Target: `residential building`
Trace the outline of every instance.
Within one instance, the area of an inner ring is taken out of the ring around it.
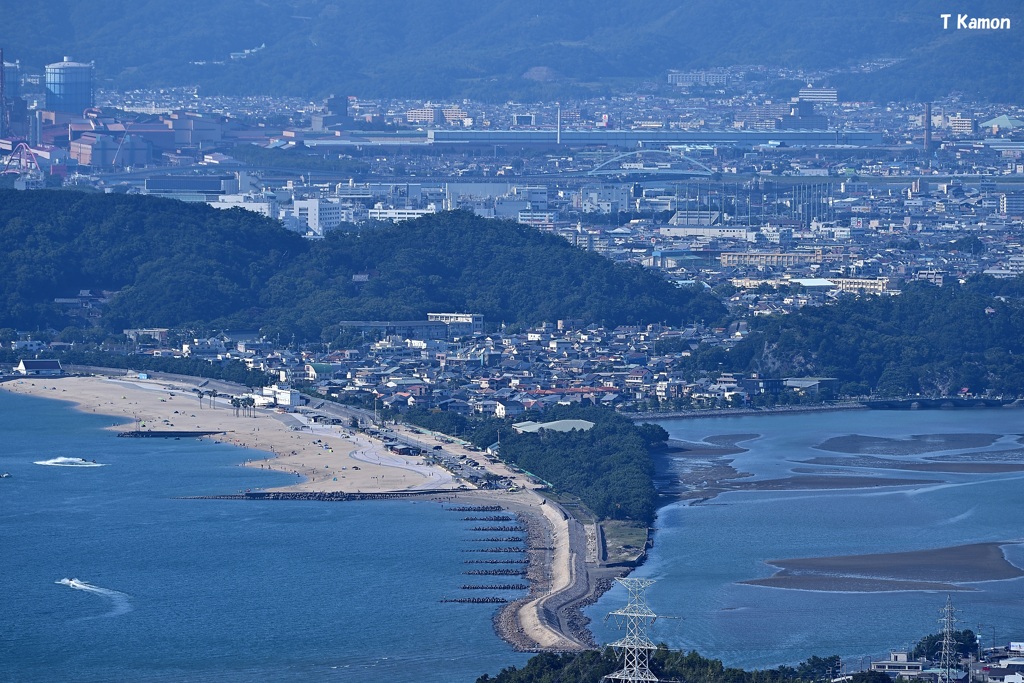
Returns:
[[[948,122],[951,133],[955,135],[971,135],[975,133],[976,129],[976,121],[973,117],[958,115],[948,117]]]
[[[343,208],[340,203],[318,198],[308,198],[293,201],[293,216],[300,224],[305,224],[310,232],[320,236],[329,231],[336,228],[343,222],[352,222],[355,214],[351,208]]]
[[[801,88],[798,92],[798,99],[809,102],[832,103],[838,102],[838,92],[836,88],[822,87],[815,87],[808,85],[807,87]]]
[[[59,360],[47,359],[22,359],[14,369],[16,373],[26,376],[58,376],[63,374],[63,369]]]

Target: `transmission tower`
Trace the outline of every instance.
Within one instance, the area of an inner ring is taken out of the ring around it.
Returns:
[[[957,679],[954,673],[957,668],[957,642],[954,636],[954,629],[956,621],[954,609],[949,595],[947,595],[947,602],[941,611],[942,617],[938,620],[942,625],[943,639],[941,645],[941,650],[938,679],[937,683],[951,683]]]
[[[610,613],[624,619],[626,628],[626,636],[610,645],[623,651],[623,669],[606,676],[605,680],[621,681],[630,683],[655,682],[659,681],[650,670],[648,665],[650,652],[657,648],[648,637],[646,631],[647,625],[653,623],[657,616],[646,604],[645,590],[655,581],[649,579],[629,578],[615,578],[629,593],[628,604],[623,608]]]

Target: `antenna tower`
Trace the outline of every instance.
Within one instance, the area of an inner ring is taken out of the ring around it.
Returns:
[[[957,655],[956,648],[958,644],[954,636],[954,627],[956,622],[955,613],[950,596],[947,594],[947,601],[941,612],[942,616],[939,620],[943,627],[943,639],[941,645],[939,672],[937,683],[951,683],[959,678],[955,675],[957,668]]]
[[[645,590],[655,581],[649,579],[629,578],[615,578],[629,593],[628,604],[623,608],[610,613],[615,616],[624,618],[626,627],[626,636],[610,645],[623,650],[623,669],[606,676],[604,680],[619,681],[630,683],[657,682],[658,680],[650,670],[648,664],[650,651],[656,650],[656,646],[648,637],[646,631],[647,625],[653,623],[657,616],[646,604]]]

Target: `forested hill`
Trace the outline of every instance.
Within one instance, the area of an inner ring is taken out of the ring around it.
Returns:
[[[881,58],[904,60],[877,74],[856,74],[839,82],[853,98],[891,99],[940,96],[951,91],[998,101],[1020,101],[1023,76],[1006,61],[1024,52],[1024,17],[1018,0],[975,0],[950,9],[929,0],[860,0],[852,4],[811,0],[686,0],[649,0],[645,2],[509,0],[422,0],[418,2],[337,0],[287,0],[276,2],[178,0],[174,5],[130,0],[106,0],[100,12],[92,4],[69,0],[51,0],[45,3],[22,2],[0,20],[0,42],[8,56],[37,71],[67,54],[81,61],[95,61],[100,85],[125,88],[199,85],[205,94],[339,95],[484,99],[563,99],[579,94],[608,94],[620,78],[633,87],[642,78],[664,83],[667,70],[745,64],[810,69],[850,68]],[[960,11],[979,17],[1011,17],[1013,29],[1001,32],[944,30],[939,13]]]
[[[109,332],[139,326],[241,327],[304,340],[331,341],[339,334],[338,321],[424,319],[429,310],[481,312],[487,321],[529,324],[569,317],[609,325],[652,322],[682,323],[721,320],[725,308],[710,294],[678,288],[638,266],[624,266],[576,248],[561,239],[512,222],[482,219],[465,212],[450,212],[347,234],[335,231],[322,241],[309,241],[256,214],[238,209],[224,210],[149,197],[40,191],[30,192],[0,191],[0,236],[6,248],[0,253],[0,327],[31,329],[83,324],[53,299],[76,296],[81,289],[116,291],[99,321]]]
[[[900,396],[919,394],[949,396],[965,389],[973,393],[993,392],[1004,395],[1020,395],[1024,389],[1024,279],[998,280],[980,276],[961,286],[934,287],[925,283],[909,283],[898,297],[845,298],[834,305],[805,308],[791,315],[761,319],[755,332],[726,356],[733,369],[757,371],[766,376],[825,376],[840,379],[842,393]]]

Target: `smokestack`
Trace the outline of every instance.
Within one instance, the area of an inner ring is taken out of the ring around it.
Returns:
[[[7,125],[8,113],[6,97],[6,71],[2,48],[0,48],[0,138],[6,137],[7,131]]]
[[[559,102],[557,108],[556,141],[556,145],[560,146],[561,142],[561,110]]]
[[[932,144],[932,124],[931,103],[925,103],[924,119],[924,130],[923,147],[925,152],[929,154]]]

